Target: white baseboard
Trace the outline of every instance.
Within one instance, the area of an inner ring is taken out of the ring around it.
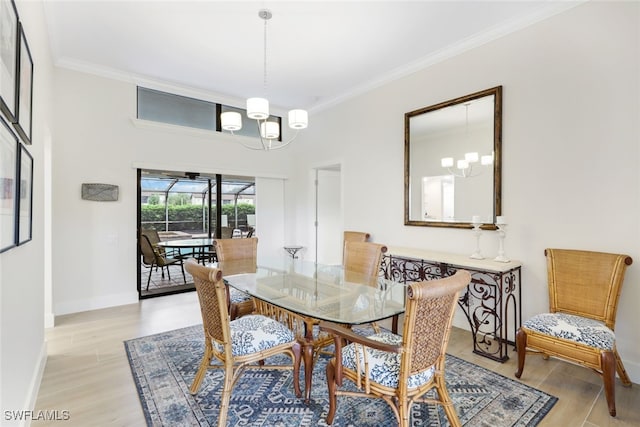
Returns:
[[[138,293],[134,291],[124,293],[108,295],[100,297],[61,302],[54,304],[54,308],[55,316],[80,312],[93,310],[117,306],[138,303]]]
[[[36,366],[34,368],[33,374],[29,385],[29,389],[23,407],[23,414],[27,414],[34,410],[37,399],[47,360],[47,344],[45,340],[42,344],[40,352]],[[31,424],[31,417],[26,416],[21,420],[15,420],[7,425],[13,425],[21,427],[29,427]]]
[[[625,369],[631,380],[634,384],[640,384],[640,363],[638,363],[626,360],[623,360],[623,362]]]
[[[50,312],[44,314],[44,327],[47,328],[51,328],[55,326],[55,317],[54,313]]]

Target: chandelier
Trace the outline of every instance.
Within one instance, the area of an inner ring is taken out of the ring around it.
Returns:
[[[485,166],[493,164],[493,154],[480,156],[478,152],[469,152],[465,154],[464,159],[460,159],[455,162],[458,172],[453,171],[452,168],[454,164],[454,157],[441,158],[441,166],[449,171],[450,174],[458,177],[465,178],[481,175],[479,174],[483,171],[473,170],[474,165],[480,161],[480,165]]]
[[[280,141],[280,124],[276,121],[269,121],[269,101],[265,98],[253,97],[246,100],[246,113],[247,117],[256,121],[260,142],[259,146],[250,145],[240,140],[239,140],[245,147],[256,150],[271,150],[284,148],[292,142],[297,135],[299,130],[307,128],[308,124],[308,114],[306,110],[298,109],[293,109],[288,112],[288,124],[291,129],[295,130],[295,134],[286,142]],[[239,131],[242,127],[242,117],[240,113],[232,111],[225,112],[220,115],[221,125],[222,129],[228,131],[235,136],[234,131]],[[267,21],[272,18],[272,12],[267,9],[260,9],[258,15],[264,22],[264,34],[263,81],[265,94],[267,85]]]
[[[483,171],[473,170],[474,167],[479,161],[481,166],[487,166],[493,164],[494,158],[494,153],[480,156],[478,152],[466,152],[463,159],[458,159],[455,163],[459,172],[456,172],[452,169],[454,165],[454,157],[446,157],[441,159],[441,166],[449,171],[450,174],[457,177],[466,178],[480,175]],[[465,106],[465,139],[469,141],[468,130],[468,114],[470,102],[468,102],[464,104]]]

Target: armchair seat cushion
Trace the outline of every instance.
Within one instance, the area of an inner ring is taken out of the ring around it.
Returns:
[[[401,355],[398,353],[392,353],[366,347],[353,343],[344,347],[342,351],[342,366],[353,371],[357,371],[356,351],[360,359],[359,364],[362,371],[364,368],[364,361],[363,348],[367,353],[367,358],[369,365],[369,376],[370,380],[385,386],[393,388],[397,388],[399,379]],[[411,389],[429,382],[435,373],[435,368],[433,365],[431,368],[416,374],[410,376],[408,380],[408,388]],[[388,332],[382,332],[368,336],[367,338],[389,344],[402,344],[402,337],[398,335]]]
[[[230,287],[229,288],[229,292],[230,302],[233,303],[237,304],[249,301],[252,298],[247,294],[237,289]]]
[[[292,331],[282,324],[268,317],[260,315],[246,315],[230,322],[230,326],[233,356],[241,356],[266,350],[282,344],[290,343],[296,339]],[[219,352],[224,352],[223,346],[214,341],[213,344]]]
[[[615,343],[615,333],[602,322],[584,317],[562,313],[543,313],[535,316],[528,320],[523,324],[523,328],[548,335],[575,342],[584,345],[604,350],[613,350]]]

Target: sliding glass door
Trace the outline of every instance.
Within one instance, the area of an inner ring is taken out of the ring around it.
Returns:
[[[151,170],[138,170],[138,290],[141,298],[193,290],[193,284],[188,272],[183,276],[179,260],[194,255],[195,248],[163,248],[157,242],[200,239],[244,237],[255,233],[256,218],[255,205],[255,178],[251,177],[201,173]],[[169,263],[163,267],[158,265]]]

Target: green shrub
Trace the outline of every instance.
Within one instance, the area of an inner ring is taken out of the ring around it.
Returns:
[[[202,206],[188,204],[184,205],[169,204],[168,209],[169,231],[197,231],[206,232],[206,222],[203,227],[203,210]],[[142,206],[141,213],[142,229],[155,229],[161,231],[165,231],[165,206],[157,204],[148,204]],[[247,203],[239,203],[237,207],[239,227],[246,225],[246,214],[255,214],[255,206]],[[227,215],[229,226],[235,225],[235,209],[232,204],[222,205],[222,214]],[[215,206],[211,209],[211,214],[215,219]]]

